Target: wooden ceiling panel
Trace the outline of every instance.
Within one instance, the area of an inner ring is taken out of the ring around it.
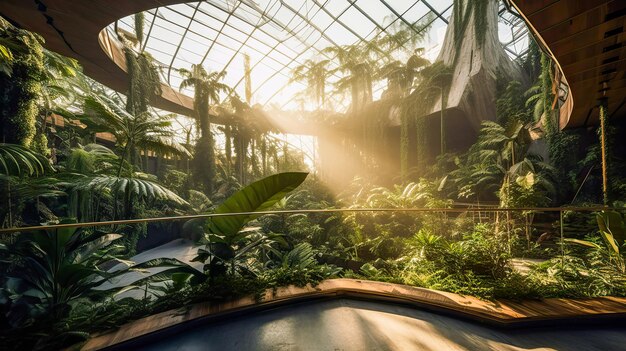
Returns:
[[[588,30],[580,33],[575,41],[560,41],[551,46],[551,50],[555,55],[564,56],[580,50],[589,50],[593,53],[598,52],[607,52],[603,50],[607,47],[607,51],[613,47],[616,49],[620,49],[619,43],[622,47],[626,45],[626,44],[622,44],[626,39],[626,32],[622,31],[605,38],[603,34],[601,40],[598,36],[598,31],[594,28]],[[619,45],[616,48],[615,45]]]
[[[605,32],[623,25],[624,21],[623,16],[614,17],[607,20],[607,15],[615,13],[615,11],[610,10],[608,4],[604,6],[599,6],[577,16],[571,17],[564,21],[561,21],[558,25],[542,27],[539,31],[542,37],[546,42],[555,43],[559,43],[563,41],[570,41],[571,37],[580,35],[583,32],[593,29],[598,26],[603,26],[596,30],[602,37],[595,39],[597,40],[602,39]],[[626,7],[626,1],[619,2],[620,6]]]
[[[597,123],[597,107],[599,99],[608,98],[609,112],[614,109],[613,118],[623,118],[626,114],[626,109],[622,108],[626,95],[626,82],[624,73],[626,69],[626,0],[603,1],[595,0],[589,1],[561,0],[550,2],[538,1],[510,0],[535,33],[547,47],[559,65],[569,86],[569,93],[574,103],[562,107],[569,116],[565,119],[561,113],[561,128],[581,127]]]
[[[619,50],[614,50],[607,52],[597,51],[581,50],[577,52],[563,56],[563,60],[559,61],[565,74],[574,74],[599,67],[603,68],[612,64],[626,59],[626,47],[622,46]]]
[[[606,5],[607,1],[605,0],[565,1],[561,0],[561,1],[554,2],[548,6],[526,17],[532,22],[536,20],[541,22],[543,28],[549,28],[563,22],[567,22],[573,18],[586,13],[600,6]]]
[[[567,78],[570,86],[576,86],[580,82],[584,82],[588,80],[592,80],[598,84],[603,81],[616,79],[616,76],[622,71],[626,69],[626,58],[623,58],[618,61],[603,65],[588,68],[569,75],[565,72]]]
[[[180,0],[143,0],[123,1],[97,0],[82,1],[70,0],[45,0],[45,13],[40,10],[36,1],[14,0],[0,0],[0,14],[14,23],[21,27],[38,33],[45,38],[45,47],[64,55],[78,59],[87,75],[115,90],[123,92],[127,90],[127,74],[122,70],[120,61],[115,62],[104,53],[99,41],[99,35],[102,29],[118,19],[137,12],[149,10],[153,8],[184,2]],[[157,98],[153,105],[159,108],[186,115],[193,115],[193,103],[191,98],[173,91],[169,86],[162,85],[163,95]],[[58,31],[64,33],[62,37]],[[53,20],[48,20],[45,15]]]
[[[560,0],[537,0],[533,1],[529,1],[526,5],[525,10],[526,10],[525,15],[529,16],[533,15],[535,12],[540,11],[545,8],[553,4],[558,2]]]

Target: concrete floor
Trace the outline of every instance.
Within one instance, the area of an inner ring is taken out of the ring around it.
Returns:
[[[133,345],[132,350],[166,351],[259,350],[415,350],[577,350],[591,351],[626,350],[626,325],[559,328],[545,327],[533,329],[501,330],[490,328],[479,324],[401,306],[346,299],[340,299],[295,305],[194,328],[139,347]]]

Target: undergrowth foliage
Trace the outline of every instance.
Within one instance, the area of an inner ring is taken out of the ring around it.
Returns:
[[[356,278],[405,284],[490,299],[518,299],[564,297],[626,296],[626,231],[624,216],[626,189],[626,150],[624,121],[607,120],[606,145],[600,145],[596,130],[558,130],[559,101],[553,90],[555,66],[533,40],[520,66],[529,82],[510,81],[502,71],[496,80],[495,116],[483,116],[472,147],[454,152],[449,123],[461,110],[446,106],[463,38],[473,34],[480,49],[494,33],[487,23],[495,2],[454,0],[452,20],[457,54],[450,65],[426,60],[424,48],[417,47],[435,18],[430,15],[407,27],[399,21],[386,33],[377,33],[372,42],[326,48],[323,61],[312,57],[292,72],[292,80],[306,83],[305,93],[316,107],[314,122],[327,123],[338,132],[353,128],[356,135],[336,137],[337,147],[356,159],[356,177],[322,167],[309,176],[307,154],[281,137],[271,111],[253,103],[250,57],[244,58],[245,97],[240,97],[225,83],[227,71],[213,71],[200,63],[176,70],[183,79],[180,88],[195,90],[192,118],[166,114],[150,106],[163,91],[158,64],[144,49],[144,14],[135,15],[135,33],[118,32],[128,66],[129,81],[124,97],[87,78],[76,61],[45,50],[41,37],[0,21],[0,228],[204,214],[249,213],[245,215],[70,229],[32,233],[18,232],[0,235],[0,346],[18,350],[61,349],[138,318],[199,303],[220,303],[251,295],[260,301],[269,293],[284,286],[313,286],[330,278]],[[539,211],[445,211],[454,208],[525,208],[592,205],[604,201],[616,210],[595,213],[564,211],[561,224],[558,214]],[[193,247],[194,258],[160,258],[133,263],[136,253],[179,239]],[[602,195],[601,152],[607,153],[610,189]],[[443,111],[436,120],[441,136],[428,132],[435,125],[425,117],[440,101]],[[391,211],[301,213],[296,211],[320,209],[386,209]],[[325,111],[338,101],[350,97],[346,114]],[[332,191],[323,182],[333,174],[346,181]],[[139,277],[126,286],[115,286],[116,279],[131,273]],[[378,82],[387,82],[379,100],[374,102]],[[335,150],[320,150],[318,163]],[[389,54],[398,50],[405,51],[402,60]],[[269,210],[284,210],[290,213],[258,214]],[[403,211],[409,208],[432,209],[427,212]],[[389,157],[397,156],[396,172]]]

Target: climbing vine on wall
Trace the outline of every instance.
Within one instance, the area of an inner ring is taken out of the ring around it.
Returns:
[[[487,18],[488,2],[494,0],[472,0],[467,2],[463,0],[455,0],[453,6],[454,41],[457,55],[455,57],[455,62],[457,58],[470,20],[472,17],[474,21],[474,33],[477,45],[479,48],[484,44],[488,27],[488,23]]]
[[[447,103],[447,92],[449,88],[452,76],[452,68],[446,65],[442,62],[438,62],[423,69],[420,73],[420,83],[408,98],[408,106],[407,113],[415,119],[416,144],[417,166],[419,171],[425,169],[435,151],[428,148],[430,144],[427,122],[424,116],[428,114],[437,101],[441,101],[441,108],[445,110]]]
[[[36,117],[39,111],[37,103],[42,91],[42,83],[45,78],[44,59],[42,44],[43,40],[35,34],[16,28],[4,20],[0,18],[0,40],[4,48],[10,49],[12,60],[2,66],[6,65],[7,69],[0,71],[0,142],[20,144],[26,146],[30,146],[35,134]]]
[[[541,69],[542,71],[540,76],[541,82],[541,96],[543,107],[543,123],[545,127],[546,134],[549,136],[553,134],[557,131],[558,127],[557,127],[552,114],[552,103],[553,99],[552,88],[552,78],[551,61],[547,55],[543,54],[541,56]]]

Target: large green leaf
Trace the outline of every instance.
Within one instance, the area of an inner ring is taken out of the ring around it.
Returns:
[[[20,145],[12,144],[0,143],[0,174],[12,176],[22,177],[39,176],[52,171],[50,164],[45,157]]]
[[[245,187],[234,194],[215,209],[215,214],[243,212],[255,212],[267,210],[274,205],[290,192],[300,185],[306,178],[309,173],[303,172],[286,172],[270,176],[255,182]],[[249,215],[243,215],[216,217],[211,218],[208,222],[209,229],[216,234],[222,234],[228,236],[233,236],[239,232],[246,223],[259,216],[254,214]]]
[[[100,192],[107,190],[114,194],[121,196],[128,194],[140,200],[144,199],[149,201],[154,200],[170,201],[178,205],[185,206],[189,204],[186,201],[170,190],[155,182],[147,179],[142,179],[134,177],[120,177],[105,175],[99,175],[91,177],[86,177],[72,185],[75,189],[96,192]]]
[[[590,241],[583,240],[570,238],[564,238],[563,240],[566,242],[574,243],[580,245],[592,248],[599,249],[600,247],[599,245]]]
[[[618,255],[620,254],[620,250],[618,245],[617,244],[613,235],[609,232],[601,231],[601,235],[606,243],[607,244],[607,248],[609,248],[612,250],[613,254]]]
[[[623,245],[623,244],[626,239],[626,226],[623,219],[621,214],[617,212],[613,211],[605,211],[597,215],[597,220],[600,231],[604,233],[609,233],[615,240],[619,246]]]

